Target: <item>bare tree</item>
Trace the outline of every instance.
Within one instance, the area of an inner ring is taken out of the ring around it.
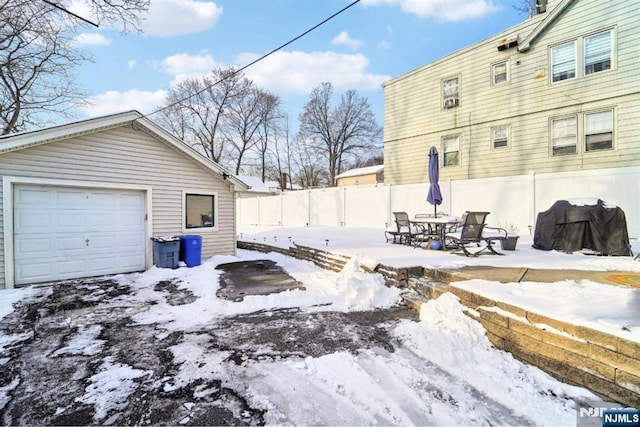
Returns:
[[[297,171],[296,176],[297,180],[303,188],[308,188],[321,186],[329,184],[329,181],[327,171],[323,166],[311,145],[298,142],[294,147],[292,162],[295,166]]]
[[[182,81],[169,91],[164,106],[160,111],[159,122],[177,137],[209,158],[223,164],[231,162],[232,143],[225,133],[225,127],[229,125],[229,113],[231,106],[240,102],[251,83],[233,68],[227,69],[216,69],[208,76],[200,78],[193,78]]]
[[[292,187],[292,182],[294,170],[292,161],[293,149],[290,137],[290,128],[288,116],[285,114],[276,122],[277,126],[274,127],[276,137],[274,143],[270,145],[269,150],[270,168],[273,172],[271,176],[280,182],[283,189]],[[286,173],[287,182],[281,182]]]
[[[269,111],[277,106],[279,102],[276,96],[262,89],[255,87],[252,83],[244,88],[236,103],[229,105],[227,116],[229,122],[227,138],[232,144],[234,150],[235,164],[235,173],[239,174],[246,156],[249,152],[254,151],[262,139],[260,131],[264,122],[270,115]]]
[[[266,92],[261,108],[262,118],[262,122],[258,131],[260,136],[259,143],[255,146],[260,157],[261,175],[263,183],[266,179],[268,166],[270,147],[277,144],[277,139],[278,133],[281,127],[281,122],[284,118],[284,114],[280,108],[281,104],[280,98],[273,94]]]
[[[341,96],[340,102],[335,108],[331,109],[331,98],[333,94],[333,88],[331,83],[325,82],[320,86],[313,89],[309,100],[299,115],[300,127],[299,133],[300,139],[311,145],[316,154],[326,159],[330,187],[335,185],[335,176],[342,172],[343,162],[349,156],[356,156],[380,144],[381,128],[376,124],[375,119],[367,99],[362,97],[355,90],[349,90]]]
[[[73,41],[73,37],[84,22],[65,10],[66,2],[58,0],[0,0],[0,111],[1,135],[26,130],[31,127],[48,123],[56,116],[71,117],[70,110],[85,98],[85,93],[76,87],[74,69],[89,58]],[[124,32],[137,27],[140,14],[148,8],[149,0],[114,1],[110,0],[85,0],[98,22],[121,23]]]

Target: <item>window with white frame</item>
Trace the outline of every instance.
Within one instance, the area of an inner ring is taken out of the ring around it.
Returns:
[[[443,108],[452,108],[458,106],[459,102],[459,77],[453,77],[442,81],[442,86]]]
[[[215,222],[216,220],[214,216],[215,210],[215,195],[211,194],[207,194],[185,193],[185,222],[184,227],[185,229],[198,228],[213,228],[216,226]]]
[[[567,43],[551,48],[551,68],[552,82],[556,82],[569,79],[575,78],[576,74],[576,41]]]
[[[509,126],[507,125],[492,127],[491,131],[492,137],[492,148],[501,148],[508,147],[509,133]]]
[[[551,121],[551,135],[552,155],[554,156],[570,154],[577,154],[577,119],[576,115],[559,118],[553,118]]]
[[[584,38],[584,74],[586,75],[612,69],[613,40],[612,31],[601,32]]]
[[[459,165],[460,160],[459,157],[459,141],[460,139],[458,135],[452,136],[446,136],[442,138],[443,151],[444,155],[443,160],[443,166],[454,166]]]
[[[507,60],[503,62],[497,63],[492,65],[492,81],[493,85],[497,85],[508,81],[508,65]]]
[[[613,147],[613,111],[610,110],[603,111],[584,114],[584,133],[585,151],[589,152],[592,151],[612,149]]]

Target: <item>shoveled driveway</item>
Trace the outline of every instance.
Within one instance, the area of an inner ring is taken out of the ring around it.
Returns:
[[[352,352],[373,347],[382,347],[392,352],[394,341],[387,332],[398,319],[416,319],[415,313],[403,307],[374,311],[347,313],[330,312],[310,313],[292,309],[272,310],[223,318],[207,327],[168,332],[154,324],[141,324],[132,318],[148,309],[157,302],[131,299],[133,289],[124,282],[108,278],[62,282],[45,288],[40,295],[18,303],[16,309],[0,323],[0,417],[3,425],[78,425],[101,424],[134,425],[259,425],[264,423],[263,411],[249,406],[240,387],[231,388],[213,374],[194,381],[185,381],[183,377],[187,364],[176,349],[186,349],[191,342],[205,343],[211,351],[226,355],[218,364],[241,365],[255,361],[315,357],[341,350]],[[168,280],[148,285],[162,294],[171,307],[192,303],[196,296]],[[220,278],[226,285],[219,292],[229,299],[238,299],[251,290],[232,280],[232,274]],[[277,290],[299,285],[272,271],[271,280]],[[197,368],[202,369],[209,362],[204,358]],[[268,291],[263,286],[258,293]]]

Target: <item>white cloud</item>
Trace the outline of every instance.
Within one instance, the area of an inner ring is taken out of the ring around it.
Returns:
[[[367,73],[366,69],[369,65],[369,61],[363,54],[341,54],[333,52],[294,52],[277,52],[245,70],[245,74],[259,86],[281,95],[290,94],[308,94],[312,88],[323,82],[331,82],[335,90],[340,91],[352,89],[359,90],[379,89],[382,83],[392,78],[388,75]],[[243,66],[258,58],[258,55],[245,53],[239,56],[236,60],[238,67]]]
[[[335,45],[345,45],[354,50],[358,49],[362,45],[361,41],[356,39],[352,39],[349,35],[347,31],[343,31],[332,39],[332,43]]]
[[[85,46],[89,45],[100,46],[107,46],[111,44],[111,40],[108,39],[102,35],[97,33],[82,33],[75,37],[75,42],[80,45]]]
[[[206,1],[182,0],[154,0],[150,2],[149,12],[142,25],[145,34],[156,36],[171,36],[195,33],[208,29],[214,26],[222,14],[222,7],[217,6],[214,2]]]
[[[137,60],[133,59],[132,59],[127,62],[128,69],[132,69],[136,67],[138,63]]]
[[[363,0],[363,4],[368,5],[399,5],[404,12],[414,14],[420,17],[430,17],[442,22],[453,22],[480,18],[488,15],[500,9],[500,7],[494,4],[492,0],[431,0],[427,1],[423,0]]]
[[[89,100],[93,105],[83,107],[82,110],[87,117],[93,117],[122,112],[132,110],[136,110],[144,114],[150,113],[164,102],[167,92],[163,90],[159,90],[154,92],[133,89],[125,92],[111,91],[100,94],[93,97]]]
[[[210,54],[204,53],[195,55],[191,55],[184,53],[180,53],[167,57],[157,65],[166,73],[174,76],[172,85],[187,78],[193,78],[203,76],[211,73],[213,69],[221,66],[215,60]]]

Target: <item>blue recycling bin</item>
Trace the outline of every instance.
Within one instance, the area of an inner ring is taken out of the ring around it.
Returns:
[[[180,237],[180,260],[185,262],[188,267],[199,266],[201,263],[202,236],[196,235],[184,235]]]

